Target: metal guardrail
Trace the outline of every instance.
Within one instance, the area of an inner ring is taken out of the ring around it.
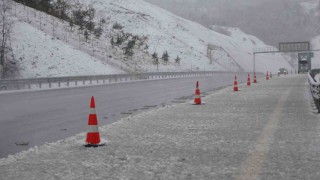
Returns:
[[[310,87],[310,91],[314,100],[314,102],[316,106],[317,110],[318,108],[318,113],[320,113],[320,82],[315,81],[314,76],[309,70],[308,75],[308,79]]]
[[[87,76],[61,77],[45,78],[22,79],[4,80],[0,80],[0,91],[7,90],[35,89],[40,88],[46,88],[78,86],[90,84],[101,84],[119,82],[125,82],[141,80],[161,79],[168,78],[181,78],[185,77],[208,76],[212,76],[215,74],[226,74],[231,72],[211,71],[197,71],[195,72],[160,72],[150,73],[128,74],[117,74],[109,75]]]

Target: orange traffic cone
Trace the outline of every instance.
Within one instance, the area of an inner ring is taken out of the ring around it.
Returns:
[[[267,70],[266,79],[267,80],[269,80],[269,74]]]
[[[239,89],[238,88],[237,77],[235,75],[234,87],[234,91],[238,91]]]
[[[93,95],[91,98],[90,109],[90,113],[88,119],[88,130],[86,138],[86,143],[85,147],[96,147],[106,145],[104,144],[100,144],[100,135],[98,127],[98,121],[95,108],[95,103]]]
[[[199,87],[199,83],[197,80],[195,94],[194,105],[201,105],[202,104],[201,99]]]
[[[250,74],[248,72],[247,85],[247,86],[251,86]]]
[[[254,71],[254,79],[253,83],[257,83],[256,73]]]

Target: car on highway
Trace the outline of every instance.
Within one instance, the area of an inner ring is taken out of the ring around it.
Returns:
[[[283,68],[280,68],[278,71],[278,76],[283,75],[287,75],[288,73],[287,69]]]

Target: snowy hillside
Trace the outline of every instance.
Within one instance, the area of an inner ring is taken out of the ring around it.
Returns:
[[[155,6],[151,5],[140,0],[135,1],[125,0],[90,0],[88,1],[80,0],[81,3],[91,4],[94,7],[100,10],[109,19],[114,22],[117,22],[124,26],[124,31],[139,35],[143,35],[148,37],[149,48],[151,52],[156,51],[160,53],[167,50],[172,58],[179,54],[184,64],[185,68],[189,68],[192,64],[202,69],[210,69],[214,70],[221,66],[216,63],[210,64],[210,60],[207,56],[207,48],[208,44],[213,44],[224,49],[245,71],[252,71],[252,54],[253,47],[257,47],[266,46],[262,43],[252,44],[248,45],[243,37],[238,37],[236,33],[231,37],[212,31],[196,23],[183,19]],[[290,69],[289,65],[282,56],[272,56],[261,56],[257,58],[257,67],[258,71],[265,72],[267,69],[276,71],[279,67],[285,67]],[[228,59],[223,58],[219,61],[229,64]],[[232,70],[235,68],[229,66],[228,70]]]
[[[28,22],[29,24],[18,22],[15,32],[20,35],[15,37],[16,58],[33,59],[28,61],[21,60],[21,76],[26,77],[51,76],[101,74],[106,74],[124,72],[116,69],[122,69],[127,72],[138,71],[142,72],[159,71],[217,70],[238,71],[252,71],[252,49],[258,47],[265,47],[264,43],[255,37],[247,35],[238,29],[228,28],[229,34],[225,35],[206,28],[198,24],[176,16],[162,9],[141,0],[78,0],[78,4],[67,0],[75,8],[81,4],[87,7],[94,7],[97,15],[95,22],[102,18],[106,20],[102,36],[98,39],[92,37],[87,43],[75,26],[72,31],[68,23],[57,19],[43,13],[19,4],[15,4],[15,16],[21,21]],[[258,55],[257,60],[257,71],[264,72],[268,70],[275,71],[281,67],[292,69],[283,56],[277,55]],[[136,36],[140,43],[134,48],[132,57],[128,58],[123,53],[123,47],[111,45],[111,38],[115,38],[120,35],[126,36],[128,41]],[[169,62],[165,63],[160,59],[159,70],[151,56],[155,51],[160,58],[166,50],[169,56]],[[208,58],[207,49],[209,44],[218,47],[213,53],[213,57]],[[21,29],[26,29],[35,33],[32,39],[29,33]],[[23,42],[27,43],[31,49],[23,48]],[[179,64],[174,61],[177,56],[181,59]],[[44,44],[56,44],[46,48]],[[33,60],[40,65],[35,68]],[[121,28],[115,28],[115,24],[119,24]],[[149,49],[143,49],[146,44]],[[61,47],[56,53],[56,47]],[[76,59],[81,59],[80,62],[75,62]],[[116,68],[110,68],[111,64]]]
[[[218,46],[222,47],[223,52],[227,57],[223,59],[226,59],[232,57],[231,60],[233,61],[246,71],[252,71],[253,63],[253,57],[252,53],[254,49],[260,50],[258,49],[272,48],[266,44],[256,37],[245,33],[238,28],[225,27],[219,26],[212,26],[212,30],[226,35],[221,42],[228,43],[225,45],[217,42]],[[284,56],[280,54],[257,54],[256,57],[256,65],[257,71],[263,72],[267,71],[276,72],[280,67],[284,67],[291,70],[291,66],[287,63],[291,58]],[[221,54],[221,49],[217,52]],[[225,65],[222,66],[225,67]]]
[[[75,49],[61,41],[45,33],[34,28],[26,23],[20,22],[16,22],[13,29],[14,29],[12,42],[13,52],[19,63],[20,72],[20,76],[25,78],[46,77],[72,76],[85,75],[91,75],[110,74],[121,73],[123,72],[109,65],[104,64],[97,59],[81,51]]]

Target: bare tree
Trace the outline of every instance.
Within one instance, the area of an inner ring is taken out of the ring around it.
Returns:
[[[0,67],[1,75],[0,77],[4,78],[6,77],[7,65],[6,52],[7,54],[9,50],[10,52],[10,48],[8,46],[9,43],[8,42],[10,39],[10,35],[12,27],[12,22],[9,18],[9,9],[10,11],[9,1],[7,0],[2,0],[0,6],[0,26],[1,30],[0,35]]]

